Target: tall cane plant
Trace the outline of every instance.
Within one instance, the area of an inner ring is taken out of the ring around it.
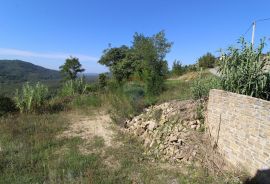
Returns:
[[[40,107],[44,104],[48,96],[48,88],[44,85],[40,83],[36,83],[38,84],[32,86],[28,83],[27,83],[23,85],[21,93],[17,88],[14,100],[16,105],[19,109],[21,113],[26,113],[38,111]]]
[[[270,72],[267,68],[268,62],[266,58],[268,58],[263,54],[263,50],[265,46],[265,41],[261,40],[260,44],[257,49],[251,44],[247,42],[242,38],[237,42],[240,44],[240,48],[230,47],[228,48],[227,53],[223,53],[221,59],[219,68],[219,72],[221,76],[221,84],[223,89],[229,91],[237,93],[251,96],[268,100],[270,100]]]

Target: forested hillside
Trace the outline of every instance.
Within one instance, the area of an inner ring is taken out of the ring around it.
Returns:
[[[32,82],[36,81],[51,80],[59,80],[60,78],[60,74],[58,71],[45,68],[35,65],[31,63],[19,60],[0,60],[0,82],[3,83],[13,82],[14,83],[30,81]]]
[[[55,89],[58,86],[61,79],[60,72],[35,65],[31,63],[19,60],[0,60],[0,95],[12,96],[15,93],[15,89],[20,88],[21,88],[22,84],[26,83],[27,82],[33,83],[38,82],[38,81],[46,84],[51,88]]]

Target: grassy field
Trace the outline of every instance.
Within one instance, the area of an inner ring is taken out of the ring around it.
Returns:
[[[139,142],[133,137],[123,133],[116,127],[112,127],[117,134],[114,138],[115,145],[108,147],[104,146],[104,141],[102,137],[94,137],[89,143],[79,137],[70,138],[66,138],[59,136],[63,131],[67,129],[70,122],[65,118],[67,114],[63,114],[39,115],[27,115],[10,117],[0,120],[0,141],[1,145],[0,158],[0,183],[135,183],[212,183],[221,182],[220,178],[215,178],[208,174],[206,170],[190,168],[180,168],[174,165],[170,165],[165,163],[153,162],[150,157],[144,155],[144,150]],[[80,151],[82,146],[87,153]]]
[[[182,183],[233,183],[233,180],[226,180],[219,176],[215,176],[208,173],[206,169],[173,165],[159,161],[154,161],[151,157],[144,154],[145,150],[137,139],[126,133],[124,133],[122,127],[114,123],[109,124],[111,131],[115,133],[112,138],[112,144],[108,146],[103,136],[95,136],[86,140],[79,133],[90,127],[84,128],[77,130],[78,136],[69,137],[61,136],[73,126],[79,126],[72,116],[82,119],[86,118],[93,122],[97,112],[113,113],[118,112],[121,120],[125,118],[131,113],[138,113],[143,106],[142,102],[143,98],[143,87],[139,84],[131,83],[124,87],[124,92],[112,94],[96,94],[75,96],[68,106],[68,110],[57,113],[47,114],[17,114],[4,117],[0,117],[0,183],[92,183],[157,183],[171,184]],[[167,80],[165,84],[165,90],[160,96],[156,97],[155,102],[160,103],[171,100],[178,99],[183,100],[192,98],[191,90],[192,80],[176,80]]]

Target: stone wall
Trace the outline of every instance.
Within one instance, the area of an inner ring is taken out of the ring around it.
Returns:
[[[243,168],[251,174],[255,174],[257,170],[270,169],[270,102],[263,100],[247,96],[219,90],[211,90],[210,93],[207,112],[207,125],[213,142],[224,156],[232,165]]]

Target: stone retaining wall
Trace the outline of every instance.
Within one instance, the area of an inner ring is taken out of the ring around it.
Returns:
[[[255,174],[257,170],[270,169],[270,102],[252,97],[219,90],[211,90],[210,92],[207,113],[207,125],[211,135],[213,143],[215,143],[219,150],[229,162],[235,166],[239,166],[243,168],[251,174]]]

